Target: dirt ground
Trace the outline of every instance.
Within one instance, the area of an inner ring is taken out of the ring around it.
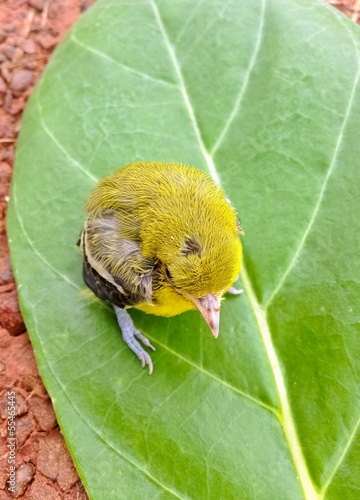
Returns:
[[[52,52],[63,36],[65,32],[94,1],[68,0],[0,0],[0,177],[0,500],[4,500],[12,497],[39,500],[84,500],[88,497],[79,478],[57,423],[50,399],[39,376],[32,347],[18,307],[16,287],[11,268],[6,236],[5,218],[17,137],[24,107]],[[9,467],[7,463],[9,452],[7,446],[7,392],[13,390],[16,394],[17,475],[15,493],[9,493],[7,486]]]
[[[95,0],[0,0],[0,236],[0,500],[15,498],[38,500],[84,500],[88,497],[78,476],[56,420],[51,401],[39,376],[32,347],[19,309],[15,281],[12,273],[6,237],[6,225],[5,221],[16,143],[24,107],[52,52],[62,38],[65,32]],[[16,391],[16,433],[17,437],[16,488],[15,493],[9,493],[7,486],[9,467],[7,460],[9,453],[7,446],[8,431],[7,427],[8,391]],[[359,23],[360,15],[360,0],[337,1],[327,0],[334,6]]]

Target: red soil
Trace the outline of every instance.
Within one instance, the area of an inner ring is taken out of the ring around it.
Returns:
[[[95,0],[0,0],[0,218],[0,500],[4,500],[12,497],[37,500],[84,500],[88,497],[78,476],[56,420],[51,401],[39,376],[32,347],[18,305],[16,287],[11,268],[6,236],[5,218],[9,193],[14,155],[23,109],[53,50],[62,38],[64,33]],[[9,494],[6,483],[9,467],[7,463],[9,452],[7,446],[7,391],[16,391],[17,455],[17,484],[15,494]],[[359,23],[360,0],[337,1],[326,0],[341,11]]]
[[[65,32],[94,1],[68,0],[0,0],[0,233],[0,499],[17,498],[39,500],[84,500],[88,497],[79,478],[56,420],[51,401],[39,376],[32,347],[18,305],[17,292],[11,268],[6,236],[5,220],[16,142],[24,107],[52,52],[63,36]],[[16,391],[16,428],[17,442],[16,469],[17,477],[15,494],[9,492],[7,486],[9,467],[7,461],[10,452],[7,447],[7,391]]]

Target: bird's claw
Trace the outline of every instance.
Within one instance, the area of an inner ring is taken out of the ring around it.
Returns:
[[[231,286],[227,291],[228,293],[236,295],[242,294],[244,290],[242,289],[236,289],[235,287]]]
[[[149,367],[150,376],[153,370],[153,366],[152,361],[150,356],[136,339],[136,338],[140,340],[144,345],[150,347],[153,351],[155,349],[150,342],[140,331],[136,329],[131,318],[127,312],[127,311],[116,306],[114,306],[119,325],[121,329],[123,338],[126,343],[129,347],[137,356],[141,362],[143,368],[147,364]]]
[[[153,350],[155,351],[155,349],[147,338],[143,335],[142,335],[140,331],[136,330],[135,332],[134,330],[134,335],[145,345],[149,347]]]
[[[141,362],[143,369],[147,363],[149,367],[149,374],[150,376],[153,370],[153,366],[152,361],[150,356],[144,349],[141,345],[135,338],[135,337],[139,339],[143,344],[149,347],[154,350],[155,349],[151,344],[147,338],[140,333],[137,329],[133,328],[125,333],[125,335],[123,331],[123,338],[130,348],[137,356]]]
[[[142,352],[137,354],[139,359],[140,359],[142,366],[143,369],[147,363],[148,367],[149,365],[149,375],[151,375],[153,370],[153,366],[152,361],[150,356],[146,351],[142,350]]]
[[[226,292],[234,295],[238,295],[242,294],[244,290],[242,289],[237,289],[233,286],[230,286]],[[238,274],[235,279],[234,282],[235,283],[237,282],[239,278],[239,274]]]
[[[153,370],[153,366],[152,361],[150,356],[134,338],[134,348],[136,344],[136,350],[131,346],[130,345],[131,348],[135,353],[138,357],[141,362],[142,366],[143,369],[147,363],[148,367],[149,365],[149,375],[151,375]],[[139,331],[135,329],[134,332],[134,336],[138,338],[143,344],[149,347],[153,350],[155,351],[155,349],[147,338],[143,335]]]

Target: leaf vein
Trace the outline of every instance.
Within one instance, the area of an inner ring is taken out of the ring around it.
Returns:
[[[72,281],[64,274],[59,271],[50,264],[42,255],[37,249],[28,234],[26,230],[21,216],[18,210],[18,205],[16,193],[16,183],[14,183],[13,191],[12,195],[14,198],[14,202],[13,204],[16,216],[17,219],[20,225],[21,230],[25,238],[35,255],[53,272],[63,280],[68,283],[73,287],[80,290],[80,287]]]
[[[163,37],[165,45],[166,45],[176,73],[178,77],[180,89],[182,93],[195,133],[200,148],[207,163],[211,175],[218,185],[220,181],[211,156],[206,149],[201,134],[201,132],[198,126],[194,111],[191,104],[185,84],[179,64],[163,23],[157,6],[154,0],[149,0],[154,12],[155,17],[159,26],[160,31]]]
[[[284,427],[284,432],[305,496],[309,500],[317,500],[318,496],[311,481],[310,475],[305,462],[292,418],[290,408],[288,401],[284,382],[273,344],[272,343],[269,329],[266,321],[265,312],[261,310],[254,294],[244,266],[243,264],[241,274],[247,294],[254,312],[265,347],[274,375],[275,380],[278,390],[283,412],[283,418],[278,417],[280,422]],[[149,0],[151,4],[161,32],[164,38],[164,42],[167,47],[176,72],[178,76],[181,89],[199,144],[201,150],[208,165],[211,174],[214,180],[219,184],[219,178],[212,157],[206,150],[186,89],[185,83],[175,53],[171,44],[157,6],[154,0]]]
[[[321,493],[320,500],[323,500],[326,491],[328,487],[344,459],[350,447],[352,442],[356,435],[358,429],[360,425],[360,415],[355,425],[353,430],[350,435],[344,448],[335,466],[324,485],[321,491]]]
[[[48,357],[40,339],[41,338],[38,332],[36,316],[35,313],[33,316],[35,324],[34,330],[36,334],[40,347],[43,353],[42,357],[45,361],[58,384],[61,388],[64,394],[69,401],[70,404],[88,426],[100,439],[127,462],[142,472],[152,481],[173,495],[173,496],[182,500],[186,500],[186,497],[182,497],[176,492],[159,481],[146,470],[141,465],[134,461],[125,454],[123,453],[94,426],[79,409],[74,403],[67,392],[66,387],[63,385],[49,362],[50,357]],[[52,399],[53,404],[56,402]]]
[[[74,32],[71,36],[71,40],[79,46],[85,50],[92,53],[105,60],[121,68],[126,71],[134,74],[144,79],[148,80],[164,85],[177,88],[177,85],[169,81],[159,78],[154,77],[146,73],[120,62],[104,53],[85,44],[75,37]]]
[[[51,131],[47,126],[44,119],[42,112],[40,100],[41,88],[43,80],[42,78],[40,81],[39,93],[37,97],[37,105],[41,124],[45,132],[62,153],[90,179],[95,183],[97,183],[98,179],[86,169],[85,169],[83,165],[70,155],[67,151],[56,138]]]
[[[204,2],[204,0],[200,0],[192,11],[185,22],[183,24],[179,32],[175,41],[175,44],[177,44],[185,33],[189,25],[194,18],[196,14]]]
[[[268,326],[265,312],[260,306],[253,291],[252,286],[244,265],[243,264],[240,273],[251,306],[258,325],[259,329],[270,363],[281,403],[282,415],[280,419],[289,448],[303,491],[304,495],[307,500],[318,500],[318,495],[312,483],[311,479],[298,437],[293,419],[284,381],[280,365],[271,337],[269,326]]]
[[[228,388],[245,398],[260,406],[264,409],[272,413],[280,420],[280,416],[276,409],[252,396],[249,394],[242,391],[236,387],[218,377],[180,354],[147,334],[147,338],[156,343],[169,352],[195,368],[200,372],[201,372]]]
[[[262,0],[259,23],[259,27],[255,44],[253,53],[250,60],[248,68],[234,106],[232,111],[229,116],[224,127],[211,151],[212,157],[216,152],[224,139],[231,125],[241,106],[242,100],[249,83],[250,76],[255,65],[260,49],[263,36],[265,16],[265,12],[266,0]]]
[[[345,129],[350,115],[353,102],[355,97],[355,93],[359,83],[360,73],[360,62],[358,58],[357,70],[350,94],[349,100],[345,110],[344,118],[340,128],[335,147],[329,166],[320,190],[319,195],[307,227],[290,263],[269,298],[265,306],[265,310],[267,309],[285,282],[289,274],[295,266],[299,256],[304,246],[306,240],[311,230],[316,218],[323,200],[329,180],[335,168]]]

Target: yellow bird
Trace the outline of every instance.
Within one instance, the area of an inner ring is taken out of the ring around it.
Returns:
[[[209,176],[193,167],[176,163],[163,163],[142,161],[130,164],[101,180],[87,201],[86,208],[88,214],[79,241],[84,256],[83,275],[85,283],[97,297],[113,305],[124,340],[142,362],[142,366],[148,365],[150,375],[153,368],[151,358],[138,341],[155,350],[148,340],[135,327],[126,309],[133,307],[151,314],[169,317],[197,307],[207,322],[215,338],[218,337],[220,302],[224,292],[242,293],[231,286],[239,273],[242,255],[242,247],[238,235],[242,233],[241,224],[231,204],[222,191]]]

